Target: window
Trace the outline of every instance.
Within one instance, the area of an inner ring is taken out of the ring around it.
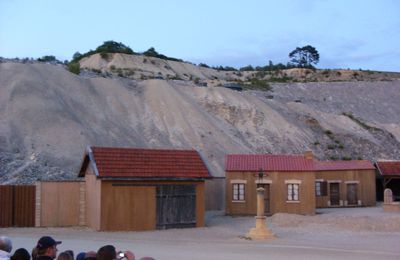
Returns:
[[[318,196],[316,197],[327,196],[327,182],[322,180],[319,180],[315,182],[315,195]]]
[[[245,201],[245,184],[241,184],[242,183],[238,184],[233,184],[233,201]]]
[[[290,201],[299,201],[299,184],[288,184],[288,196],[287,200]]]
[[[321,186],[321,182],[317,181],[316,183],[315,181],[315,192],[316,196],[322,196]]]

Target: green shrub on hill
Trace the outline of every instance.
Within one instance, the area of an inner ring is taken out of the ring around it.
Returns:
[[[68,63],[68,70],[72,73],[79,75],[80,71],[80,64],[77,62],[72,62]]]
[[[73,58],[72,62],[77,62],[83,58],[90,56],[94,54],[99,53],[102,55],[102,58],[108,58],[107,53],[117,53],[134,54],[134,51],[129,47],[120,42],[120,43],[113,41],[104,41],[102,45],[98,46],[95,50],[91,50],[83,54],[78,53],[77,51],[73,56]]]
[[[120,42],[120,43],[113,41],[105,41],[102,45],[98,46],[95,51],[98,53],[117,53],[134,54],[133,50],[129,47]]]
[[[44,56],[42,58],[38,58],[37,61],[42,62],[59,62],[56,58],[55,56],[51,55],[48,55]]]
[[[184,61],[183,60],[170,57],[164,55],[157,52],[154,47],[152,47],[147,50],[148,51],[143,52],[143,55],[150,57],[161,58],[159,59],[170,60],[180,62]]]

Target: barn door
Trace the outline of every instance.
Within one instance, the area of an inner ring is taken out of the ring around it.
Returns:
[[[339,187],[339,183],[330,183],[330,200],[331,206],[339,206],[340,204],[340,198]]]
[[[357,194],[357,184],[347,184],[347,201],[348,205],[357,205],[358,201]]]
[[[196,227],[196,216],[195,212],[196,208],[196,192],[195,185],[161,185],[157,187],[157,221],[156,225],[157,229],[177,228],[190,227]]]

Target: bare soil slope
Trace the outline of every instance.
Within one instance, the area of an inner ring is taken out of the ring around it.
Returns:
[[[206,161],[213,175],[224,176],[224,156],[228,153],[300,153],[311,149],[319,159],[363,158],[373,160],[380,158],[391,159],[400,159],[400,81],[335,83],[308,83],[274,84],[273,92],[251,91],[238,92],[218,87],[196,87],[191,81],[175,80],[139,80],[117,77],[105,78],[101,76],[87,77],[71,74],[62,66],[35,63],[29,64],[6,62],[0,65],[0,183],[31,183],[39,179],[66,179],[75,177],[86,145],[147,147],[156,148],[197,149]],[[181,70],[184,76],[190,68],[186,68]],[[195,72],[205,74],[202,69]]]

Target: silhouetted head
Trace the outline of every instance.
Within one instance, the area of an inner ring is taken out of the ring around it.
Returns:
[[[116,250],[114,246],[110,245],[108,245],[101,247],[97,252],[96,258],[98,259],[96,260],[112,260],[116,259]]]
[[[12,244],[11,239],[5,236],[0,236],[0,250],[10,253],[12,250]]]
[[[31,256],[29,252],[24,248],[21,248],[17,249],[11,257],[11,260],[30,260]]]

